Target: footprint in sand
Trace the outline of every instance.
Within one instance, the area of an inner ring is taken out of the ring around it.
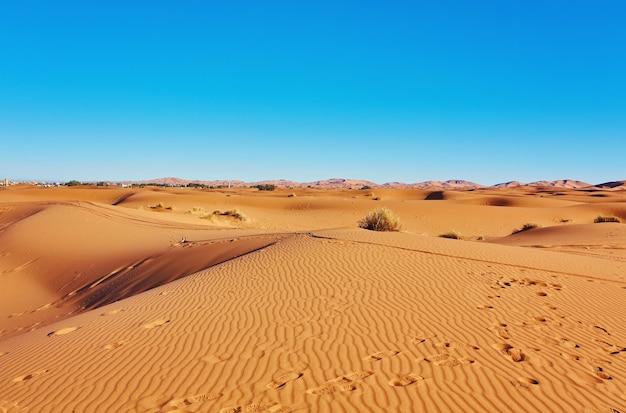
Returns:
[[[212,353],[204,356],[199,360],[206,363],[214,364],[222,362],[230,359],[233,356],[227,355],[221,355],[213,354]]]
[[[511,381],[511,385],[512,384],[517,388],[521,390],[526,390],[531,388],[531,387],[539,384],[539,381],[533,378],[527,377],[522,377],[515,380]]]
[[[609,374],[604,371],[602,367],[594,367],[594,372],[597,377],[603,380],[612,380],[612,378]]]
[[[216,400],[224,395],[221,393],[203,393],[201,394],[193,395],[171,400],[168,404],[173,407],[180,408],[186,407],[191,405],[204,403]]]
[[[426,338],[418,337],[413,337],[412,340],[413,344],[420,344],[426,341]]]
[[[100,316],[104,316],[113,315],[121,312],[125,310],[119,309],[114,309],[105,313],[101,313]]]
[[[22,375],[13,379],[13,382],[24,382],[30,380],[36,376],[40,375],[45,373],[49,371],[47,369],[45,370],[41,370],[34,373]]]
[[[578,344],[565,338],[562,338],[561,341],[561,345],[568,348],[578,348],[579,346]]]
[[[424,380],[424,377],[421,376],[416,374],[408,374],[410,375],[401,376],[390,380],[388,383],[391,386],[398,387],[402,387],[410,385],[418,382]]]
[[[504,339],[510,339],[511,337],[509,332],[507,328],[507,324],[501,323],[495,327],[497,335],[501,338]]]
[[[220,409],[218,413],[260,413],[264,412],[271,413],[290,413],[294,411],[291,407],[279,404],[273,403],[255,403],[245,406],[232,406]]]
[[[146,324],[143,327],[147,329],[150,329],[162,326],[163,325],[170,322],[170,320],[168,319],[159,319]]]
[[[581,361],[582,359],[582,357],[578,355],[571,353],[561,353],[561,356],[569,360],[576,361]]]
[[[367,356],[362,359],[365,361],[379,361],[383,359],[383,358],[387,358],[392,357],[400,353],[396,350],[389,350],[387,351],[381,351]]]
[[[356,382],[365,379],[374,373],[370,371],[357,371],[331,380],[320,386],[307,390],[307,393],[317,395],[332,394],[338,391],[345,392],[350,392],[357,389]]]
[[[495,343],[492,347],[499,351],[503,354],[509,357],[512,361],[517,362],[525,361],[526,357],[520,348],[514,348],[507,343]]]
[[[479,350],[479,347],[468,344],[463,342],[455,341],[444,341],[435,344],[435,347],[442,348],[453,348],[458,349],[475,350]]]
[[[450,358],[450,355],[446,353],[437,353],[439,354],[430,355],[426,357],[421,357],[415,360],[418,362],[427,362],[432,363],[444,360]]]
[[[65,335],[73,332],[79,329],[81,327],[69,327],[54,331],[53,331],[47,334],[48,337],[52,336],[56,336]]]
[[[289,382],[294,381],[301,377],[302,377],[303,373],[299,372],[291,372],[282,375],[273,380],[265,386],[268,388],[273,389],[278,389],[282,388]]]
[[[111,343],[104,346],[103,348],[109,350],[115,349],[125,344],[127,342],[125,341],[116,341],[118,342]]]

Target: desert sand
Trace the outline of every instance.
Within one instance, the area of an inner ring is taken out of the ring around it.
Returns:
[[[468,191],[399,189],[360,190],[300,188],[263,191],[247,188],[205,190],[181,188],[42,188],[24,185],[0,189],[0,412],[613,412],[626,411],[626,224],[593,222],[600,215],[626,219],[626,191],[561,188],[485,188]],[[366,213],[380,206],[389,207],[402,221],[402,231],[382,233],[360,229],[357,223]],[[511,234],[530,222],[538,227]],[[440,237],[452,231],[458,239]]]

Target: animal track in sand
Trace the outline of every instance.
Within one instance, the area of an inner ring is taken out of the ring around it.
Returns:
[[[424,377],[421,376],[416,374],[408,374],[410,375],[401,376],[390,380],[388,383],[391,386],[398,387],[402,387],[407,386],[420,381],[424,380]]]
[[[299,372],[292,372],[286,373],[281,375],[266,385],[267,388],[275,389],[279,389],[284,387],[288,382],[294,381],[302,377],[303,373]]]
[[[379,361],[383,359],[383,358],[387,358],[392,357],[400,353],[396,350],[389,350],[387,351],[381,351],[367,356],[362,359],[365,361]]]
[[[170,322],[170,320],[168,319],[159,319],[143,325],[144,328],[149,329],[150,329],[162,326],[163,325]]]
[[[74,327],[69,327],[63,328],[59,330],[53,331],[47,334],[48,337],[52,336],[56,336],[65,335],[73,332],[79,329],[81,327],[72,326]]]
[[[373,372],[365,370],[351,373],[333,379],[320,386],[307,390],[307,393],[317,395],[332,394],[338,391],[345,392],[350,392],[357,389],[356,382],[365,379],[373,374]]]

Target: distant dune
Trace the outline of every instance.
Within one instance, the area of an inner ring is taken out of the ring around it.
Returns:
[[[626,194],[620,186],[572,188],[583,184],[569,180],[489,187],[463,181],[378,185],[362,180],[333,179],[297,185],[283,181],[262,181],[279,186],[273,191],[261,191],[239,181],[214,189],[167,187],[130,188],[85,186],[49,188],[21,185],[0,188],[0,412],[215,412],[219,413],[248,412],[617,412],[626,410]],[[401,220],[400,232],[376,232],[360,228],[358,223],[370,210],[386,206]],[[182,185],[189,181],[166,177],[161,184]]]

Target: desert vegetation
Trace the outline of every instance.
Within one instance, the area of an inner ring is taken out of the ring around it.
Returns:
[[[391,210],[385,207],[382,207],[368,213],[363,219],[359,221],[359,226],[362,228],[375,231],[399,231],[401,228],[400,221]]]
[[[605,216],[599,215],[594,221],[594,223],[620,223],[622,222],[620,218],[615,216]]]
[[[535,223],[525,223],[521,228],[513,230],[512,234],[514,234],[530,230],[535,229],[540,227],[541,226]]]
[[[237,209],[224,211],[216,210],[211,213],[202,218],[212,220],[217,217],[222,217],[231,218],[235,220],[244,222],[250,220],[246,215],[242,213]]]

